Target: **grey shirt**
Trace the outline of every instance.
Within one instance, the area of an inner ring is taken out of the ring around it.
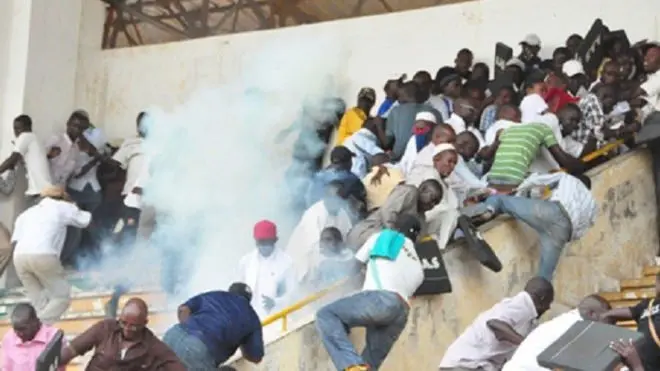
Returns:
[[[427,103],[403,103],[393,108],[387,117],[386,130],[387,137],[393,137],[395,141],[393,149],[392,159],[398,161],[402,157],[409,139],[412,135],[412,131],[417,113],[422,112],[430,112],[434,114],[438,123],[442,123],[443,119],[440,112]]]

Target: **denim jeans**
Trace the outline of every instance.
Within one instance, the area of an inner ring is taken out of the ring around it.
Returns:
[[[495,195],[488,198],[483,202],[495,213],[506,213],[527,224],[537,232],[539,236],[540,251],[539,276],[551,281],[564,246],[570,241],[572,230],[572,224],[562,207],[556,202],[545,200],[514,196],[502,195]]]
[[[178,323],[165,332],[163,342],[172,350],[185,366],[188,371],[209,371],[216,370],[217,366],[216,362],[204,343],[198,338],[193,335],[189,334]]]
[[[409,311],[409,307],[397,293],[383,290],[376,291],[363,291],[329,304],[319,310],[316,315],[316,326],[325,347],[337,370],[343,370],[353,365],[368,364],[374,371],[379,368],[406,325]],[[354,327],[366,327],[366,343],[362,355],[358,354],[348,336],[348,330]]]

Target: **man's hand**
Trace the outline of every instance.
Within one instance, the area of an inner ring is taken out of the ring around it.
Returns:
[[[388,170],[386,166],[380,165],[379,164],[377,173],[373,176],[370,182],[371,185],[377,186],[381,184],[381,179],[383,175],[387,175],[388,176],[390,175]]]
[[[178,307],[177,317],[178,316],[179,323],[184,323],[189,317],[191,313],[191,309],[184,305],[182,305]]]
[[[47,158],[50,159],[54,158],[60,155],[61,153],[61,148],[56,146],[52,147],[51,147],[47,155]]]
[[[262,295],[262,304],[267,311],[268,311],[272,310],[275,306],[275,302],[272,298]]]
[[[623,360],[624,363],[629,367],[631,371],[642,371],[644,370],[642,362],[640,357],[631,339],[627,341],[621,340],[610,343],[610,348],[619,354]]]

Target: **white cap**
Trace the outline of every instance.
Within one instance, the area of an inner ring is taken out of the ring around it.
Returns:
[[[532,46],[541,46],[541,39],[535,34],[529,34],[527,35],[526,35],[523,41],[520,42]]]
[[[562,66],[562,72],[569,77],[572,77],[579,74],[585,74],[585,72],[583,66],[581,62],[577,60],[570,60],[565,62]]]
[[[100,128],[89,128],[83,132],[83,135],[88,142],[92,145],[98,150],[102,149],[106,145],[106,140]]]
[[[449,143],[442,143],[435,146],[435,147],[433,151],[433,157],[434,157],[439,154],[446,151],[452,151],[456,152],[455,146]]]
[[[506,67],[511,66],[516,66],[520,68],[520,69],[524,71],[526,68],[526,66],[524,62],[518,58],[511,58],[510,60],[506,62]]]
[[[430,122],[434,124],[437,124],[437,120],[435,115],[433,113],[426,111],[417,113],[415,120],[416,121],[425,121]]]

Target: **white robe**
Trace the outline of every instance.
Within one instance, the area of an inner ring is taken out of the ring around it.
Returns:
[[[275,313],[283,307],[292,304],[293,294],[296,287],[296,276],[293,261],[290,256],[280,249],[276,247],[273,252],[269,257],[262,257],[257,249],[243,256],[239,263],[239,282],[244,282],[252,289],[253,295],[251,303],[261,320],[274,313]],[[271,297],[275,302],[275,307],[269,311],[264,308],[262,296]]]

